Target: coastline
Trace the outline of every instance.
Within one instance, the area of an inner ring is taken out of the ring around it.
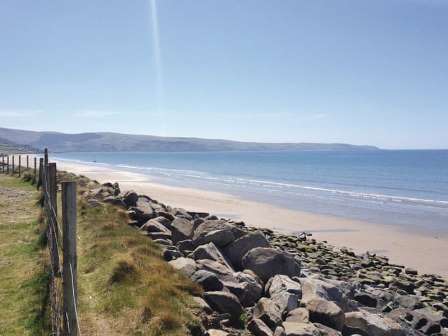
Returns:
[[[367,251],[389,257],[391,263],[395,263],[418,269],[422,273],[436,273],[448,278],[448,248],[448,237],[427,235],[411,231],[406,231],[399,227],[354,220],[287,209],[265,203],[246,200],[233,195],[203,190],[170,186],[154,182],[146,175],[119,170],[104,166],[91,165],[57,160],[58,169],[84,175],[101,183],[108,182],[119,182],[122,191],[131,190],[147,195],[164,203],[190,210],[210,212],[220,216],[244,221],[250,226],[267,228],[286,233],[306,231],[312,232],[315,239],[327,241],[334,246],[351,248],[357,253],[363,253]]]

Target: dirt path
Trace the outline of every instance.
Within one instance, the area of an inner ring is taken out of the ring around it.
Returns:
[[[42,262],[42,253],[38,246],[38,228],[37,221],[39,210],[35,205],[37,197],[37,193],[34,187],[18,179],[0,174],[0,335],[41,335],[43,331],[42,304],[45,293],[45,275]]]

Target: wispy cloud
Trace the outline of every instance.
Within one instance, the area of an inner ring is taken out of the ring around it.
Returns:
[[[0,109],[0,117],[7,118],[24,118],[38,115],[43,111],[39,110],[30,110],[12,109]]]
[[[104,110],[96,110],[86,109],[88,110],[84,110],[76,111],[74,114],[75,117],[79,117],[94,118],[101,119],[117,115],[119,114],[116,112]]]

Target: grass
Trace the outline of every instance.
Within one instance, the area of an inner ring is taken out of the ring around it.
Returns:
[[[44,262],[44,251],[39,244],[39,224],[37,220],[40,211],[35,205],[38,195],[33,186],[28,183],[16,178],[0,174],[0,303],[0,335],[48,335],[45,315],[48,292],[48,272]]]
[[[201,288],[176,271],[162,259],[159,248],[149,239],[127,225],[128,219],[125,212],[110,205],[99,207],[90,207],[80,199],[78,221],[78,280],[81,327],[83,335],[93,335],[104,334],[113,335],[186,336],[188,328],[199,324],[194,313],[194,305],[191,295],[201,295]]]

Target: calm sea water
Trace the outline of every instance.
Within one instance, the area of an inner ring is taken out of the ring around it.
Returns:
[[[80,161],[92,164],[106,164],[120,169],[143,173],[162,183],[225,192],[251,199],[294,209],[394,225],[404,225],[412,229],[425,230],[431,233],[448,233],[448,151],[403,151],[335,152],[310,151],[304,152],[225,152],[199,153],[65,153],[56,155],[58,159]]]

